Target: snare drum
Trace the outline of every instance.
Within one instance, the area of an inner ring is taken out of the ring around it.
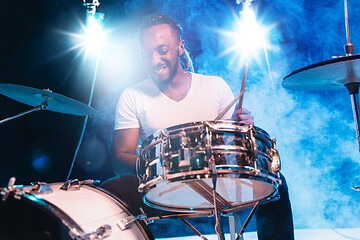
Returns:
[[[139,150],[139,157],[137,163],[137,171],[140,182],[139,191],[145,192],[144,201],[150,206],[166,210],[178,212],[195,212],[212,211],[214,207],[213,193],[214,183],[216,184],[216,207],[225,212],[254,205],[258,201],[263,202],[274,200],[277,194],[277,188],[280,182],[279,174],[280,166],[280,160],[275,147],[275,143],[264,130],[254,126],[246,125],[231,121],[210,121],[208,122],[197,122],[176,126],[156,132],[145,141]]]
[[[0,201],[0,212],[1,216],[0,220],[1,238],[10,239],[57,239],[61,240],[66,239],[101,239],[106,237],[106,239],[131,239],[136,240],[140,239],[145,240],[154,239],[146,225],[143,221],[136,220],[125,204],[101,188],[90,185],[72,186],[67,190],[60,189],[64,183],[54,183],[50,184],[40,183],[33,186],[15,186],[10,189],[3,188],[0,195],[7,196],[5,201]],[[125,224],[131,222],[133,224]]]

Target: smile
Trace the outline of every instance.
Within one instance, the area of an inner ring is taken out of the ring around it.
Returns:
[[[161,72],[166,68],[168,67],[165,65],[161,66],[160,68],[156,69],[155,70],[156,73],[160,73]]]

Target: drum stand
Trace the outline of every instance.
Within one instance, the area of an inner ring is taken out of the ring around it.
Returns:
[[[226,201],[221,195],[216,192],[217,173],[214,161],[210,160],[211,169],[212,175],[213,188],[204,182],[189,182],[188,185],[190,187],[199,194],[205,199],[213,204],[214,208],[213,213],[215,217],[215,231],[217,234],[219,240],[225,240],[225,236],[220,223],[220,213],[228,215],[229,219],[230,233],[230,240],[244,240],[243,234],[247,226],[254,214],[257,208],[261,201],[257,201],[254,205],[250,213],[239,231],[237,231],[239,226],[241,226],[240,219],[237,210],[249,207],[249,205],[240,206],[229,210],[219,210],[218,206],[219,207],[224,207],[232,205]],[[184,223],[202,239],[206,240],[206,237],[198,231],[198,230],[182,217],[179,217]],[[196,214],[191,214],[196,216]],[[236,232],[238,233],[236,237]]]
[[[4,123],[11,120],[27,114],[32,112],[42,110],[46,110],[46,109],[48,105],[48,98],[46,95],[45,98],[43,102],[38,106],[34,107],[34,108],[21,113],[11,117],[1,120],[0,119],[0,124]]]
[[[170,216],[165,217],[177,217],[182,221],[196,234],[202,239],[207,240],[207,238],[201,233],[184,218],[189,217],[201,217],[214,215],[216,223],[215,224],[215,230],[218,236],[218,240],[225,240],[225,236],[221,226],[219,216],[220,218],[220,213],[229,216],[230,238],[232,240],[244,240],[243,234],[247,226],[254,214],[256,210],[260,203],[258,200],[254,205],[250,213],[242,226],[241,225],[239,214],[238,215],[238,210],[243,209],[250,206],[248,205],[241,206],[228,210],[219,210],[218,206],[221,202],[218,200],[223,198],[218,194],[214,188],[213,189],[212,194],[208,193],[207,197],[204,193],[204,188],[199,188],[192,186],[193,190],[197,192],[214,205],[214,210],[209,214],[202,214],[198,213],[186,214]],[[213,195],[212,196],[213,202],[209,201],[211,197],[208,195]],[[204,187],[206,183],[201,184],[201,186]],[[209,190],[210,186],[205,189]],[[155,218],[151,218],[153,219],[148,220],[155,220]],[[236,236],[236,231],[238,233]],[[241,227],[239,231],[240,225]]]

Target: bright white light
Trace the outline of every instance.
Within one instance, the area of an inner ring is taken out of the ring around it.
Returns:
[[[88,51],[92,52],[99,53],[104,42],[104,36],[102,26],[103,15],[97,13],[93,14],[90,13],[90,16],[87,17],[87,26],[85,30],[84,29],[85,33],[84,44],[87,50]]]
[[[232,53],[233,56],[230,63],[238,62],[240,67],[245,63],[250,62],[253,57],[258,63],[259,59],[259,55],[263,56],[261,51],[265,51],[271,46],[268,40],[268,36],[272,26],[268,27],[263,26],[257,22],[255,14],[252,8],[248,5],[244,5],[243,11],[241,11],[239,16],[235,16],[235,23],[232,31],[219,30],[220,34],[226,37],[229,47],[222,52],[221,55],[222,56]]]
[[[241,14],[241,21],[237,23],[236,30],[235,28],[236,34],[236,43],[240,50],[242,51],[244,55],[249,56],[253,56],[259,49],[263,49],[265,42],[264,38],[266,37],[266,30],[257,23],[255,15],[252,9],[246,8]]]

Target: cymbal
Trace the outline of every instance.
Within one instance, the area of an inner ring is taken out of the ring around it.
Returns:
[[[47,96],[47,105],[44,109],[56,112],[74,115],[83,116],[89,115],[93,115],[97,112],[92,108],[85,104],[75,100],[53,92],[49,90],[42,90],[25,86],[18,85],[14,84],[0,84],[0,93],[10,98],[20,102],[31,106],[36,107],[40,105],[44,102]]]
[[[350,83],[360,83],[360,54],[355,55],[340,57],[318,63],[299,69],[291,73],[284,78],[282,84],[283,87],[288,89],[295,90],[313,91],[320,90],[331,90],[344,89],[344,85]]]

